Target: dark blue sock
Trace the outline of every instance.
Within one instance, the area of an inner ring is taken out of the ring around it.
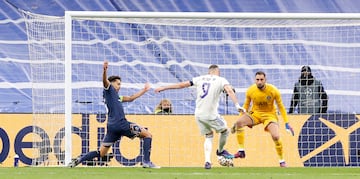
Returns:
[[[149,162],[150,160],[150,156],[151,148],[152,138],[144,138],[143,141],[144,143],[143,144],[144,156],[144,160],[145,162]]]
[[[85,155],[81,157],[79,163],[86,161],[88,161],[92,160],[97,157],[98,159],[100,156],[100,155],[99,151],[92,151],[85,154]]]

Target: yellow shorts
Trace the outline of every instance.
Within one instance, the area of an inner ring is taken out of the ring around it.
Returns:
[[[263,128],[267,129],[265,128],[271,123],[278,123],[278,118],[276,114],[277,113],[263,112],[254,112],[250,111],[248,114],[249,116],[253,121],[253,126],[257,125],[261,123],[266,127]]]

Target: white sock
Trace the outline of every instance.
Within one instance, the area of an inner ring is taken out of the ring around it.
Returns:
[[[219,144],[218,148],[219,152],[222,152],[224,147],[226,143],[229,132],[227,129],[226,132],[220,133],[219,140]]]
[[[212,136],[210,137],[205,137],[204,146],[205,162],[207,162],[211,163],[211,156],[212,148],[213,138]]]

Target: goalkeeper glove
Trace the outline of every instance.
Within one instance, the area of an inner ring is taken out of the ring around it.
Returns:
[[[294,136],[294,132],[293,128],[288,124],[290,123],[285,123],[285,125],[286,131],[290,133],[290,135],[291,133],[293,137]]]
[[[237,103],[236,102],[235,106],[239,113],[240,112],[244,112],[245,114],[246,110],[246,109],[242,107]]]

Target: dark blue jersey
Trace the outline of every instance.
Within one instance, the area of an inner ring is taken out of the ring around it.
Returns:
[[[104,89],[103,92],[105,100],[106,105],[108,110],[108,124],[107,122],[108,127],[114,128],[117,129],[127,129],[129,128],[129,124],[126,119],[122,103],[119,98],[119,96],[114,87],[110,84],[108,88],[109,89]]]

